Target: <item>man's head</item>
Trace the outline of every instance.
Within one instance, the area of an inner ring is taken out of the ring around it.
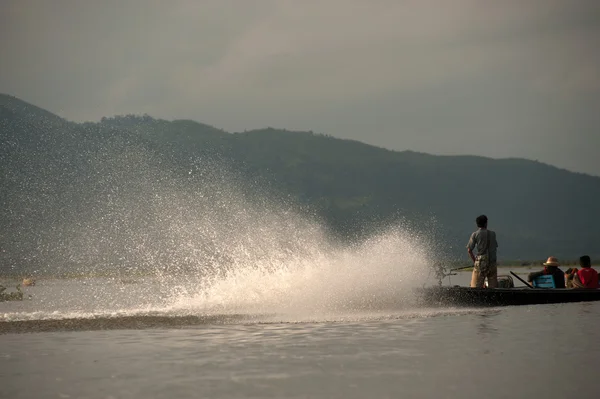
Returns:
[[[487,226],[488,220],[487,216],[483,215],[481,215],[477,217],[476,220],[477,227],[482,228],[486,228]]]
[[[587,268],[591,267],[591,259],[589,256],[585,255],[580,257],[580,266],[583,268]]]

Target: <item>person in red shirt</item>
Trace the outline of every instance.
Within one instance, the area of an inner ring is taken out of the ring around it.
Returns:
[[[591,268],[591,260],[588,255],[580,257],[580,262],[581,270],[573,269],[569,274],[568,279],[572,279],[572,284],[573,288],[590,288],[595,289],[600,288],[599,283],[599,278],[598,273],[595,269]]]

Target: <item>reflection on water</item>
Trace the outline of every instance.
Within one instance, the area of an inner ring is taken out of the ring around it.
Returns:
[[[594,307],[594,303],[584,302],[585,303],[581,303],[581,305],[578,309],[578,315],[581,317],[597,317],[597,314],[594,314],[597,310],[595,306]]]
[[[491,334],[496,334],[498,330],[494,323],[494,318],[501,314],[501,310],[493,310],[485,313],[478,314],[477,317],[480,321],[478,325],[478,333],[483,336],[487,336]]]

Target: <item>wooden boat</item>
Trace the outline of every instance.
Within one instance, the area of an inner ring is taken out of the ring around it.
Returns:
[[[515,288],[511,275],[498,275],[499,288],[474,288],[459,286],[442,286],[442,280],[448,276],[455,275],[455,271],[462,269],[462,268],[448,270],[439,264],[434,266],[436,275],[438,279],[438,286],[417,289],[416,292],[419,303],[426,306],[508,306],[542,304],[594,301],[600,301],[600,289],[576,289],[554,288],[540,288],[544,287],[554,287],[554,283],[548,285],[544,283],[550,276],[540,277],[542,283],[531,285],[514,273],[509,272],[527,286]]]
[[[475,288],[456,286],[436,286],[417,289],[417,294],[419,302],[424,305],[431,306],[506,306],[542,304],[594,301],[600,301],[600,289],[568,289],[519,287],[515,288]]]

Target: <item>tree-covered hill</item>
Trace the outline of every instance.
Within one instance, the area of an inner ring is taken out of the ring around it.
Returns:
[[[593,224],[600,216],[600,177],[570,172],[542,163],[520,159],[492,159],[474,156],[437,156],[407,151],[399,152],[310,132],[295,132],[271,128],[230,134],[211,126],[187,120],[168,121],[145,116],[119,116],[81,124],[70,122],[11,96],[0,95],[0,165],[2,176],[0,245],[3,251],[3,267],[24,258],[43,263],[51,245],[44,237],[63,233],[59,226],[85,224],[81,215],[110,203],[112,212],[126,212],[125,199],[130,207],[134,197],[149,206],[159,194],[156,181],[186,180],[190,187],[202,185],[211,174],[214,188],[215,168],[226,168],[242,180],[252,182],[252,190],[291,200],[321,217],[337,236],[355,238],[401,219],[422,225],[425,231],[434,231],[440,254],[464,258],[464,247],[477,215],[484,213],[490,218],[490,227],[498,232],[500,259],[537,259],[552,255],[571,259],[584,253],[600,257],[600,232]],[[199,167],[205,180],[190,177],[192,169]],[[149,216],[134,223],[142,225],[153,219]],[[113,226],[104,228],[100,234],[109,234]],[[158,231],[152,239],[162,240]]]

